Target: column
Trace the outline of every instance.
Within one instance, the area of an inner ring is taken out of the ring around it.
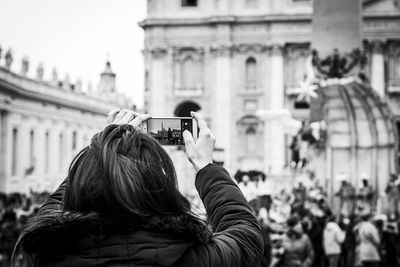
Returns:
[[[165,63],[166,59],[167,50],[162,48],[152,49],[150,60],[151,60],[150,64],[151,68],[150,77],[150,103],[149,112],[154,116],[165,116],[166,94],[166,70],[165,71],[166,65]]]
[[[17,146],[18,153],[17,159],[18,157],[17,166],[17,176],[24,177],[26,169],[30,167],[29,158],[29,150],[30,130],[28,124],[27,126],[27,121],[23,120],[19,126],[18,129],[18,135],[17,139],[19,140],[17,141],[18,147]]]
[[[56,178],[54,176],[58,173],[59,165],[59,131],[56,127],[56,125],[51,125],[51,129],[49,131],[49,172],[51,179],[52,179]]]
[[[231,137],[233,133],[231,113],[231,79],[232,81],[231,72],[231,48],[227,46],[219,46],[212,51],[215,56],[215,81],[213,90],[215,94],[214,105],[214,117],[212,118],[213,132],[216,137],[216,147],[221,148],[225,150],[225,167],[229,170],[233,168],[231,161],[231,146],[235,144],[231,144]]]
[[[70,128],[69,130],[70,125],[68,125],[66,130],[64,132],[64,139],[65,149],[63,155],[64,169],[67,169],[73,158],[72,155],[72,132],[73,132]]]
[[[383,46],[383,42],[381,41],[373,41],[372,44],[371,66],[371,85],[374,90],[383,98],[385,95],[385,76],[384,61]]]
[[[265,142],[266,164],[267,171],[273,174],[281,174],[285,163],[285,136],[283,124],[278,120],[267,120],[265,124]],[[270,81],[269,86],[270,94],[269,105],[271,110],[284,108],[284,64],[283,47],[279,45],[274,45],[271,50],[270,59]]]
[[[7,143],[7,133],[8,129],[7,124],[7,112],[2,110],[0,110],[0,191],[3,192],[6,190],[6,182],[5,180],[8,175],[6,169],[7,165],[6,164],[7,154],[6,146],[8,146],[11,144]]]
[[[35,164],[35,168],[34,172],[35,176],[42,177],[43,177],[44,173],[45,163],[44,165],[45,155],[45,130],[43,127],[42,123],[38,122],[36,127],[35,130],[35,137],[34,141],[35,143],[34,145],[36,149],[35,157],[36,159]]]

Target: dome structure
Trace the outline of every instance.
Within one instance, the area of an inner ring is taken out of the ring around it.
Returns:
[[[319,114],[320,118],[326,122],[326,137],[325,150],[315,156],[314,163],[317,177],[325,177],[326,187],[332,202],[335,200],[334,193],[338,191],[340,186],[340,179],[336,179],[342,175],[347,176],[350,182],[358,189],[361,185],[361,177],[367,177],[375,190],[380,194],[385,190],[390,174],[396,170],[395,149],[395,128],[393,124],[393,116],[387,103],[383,101],[371,87],[362,83],[352,81],[346,84],[334,84],[319,88],[315,91],[319,96],[311,102],[312,114]]]

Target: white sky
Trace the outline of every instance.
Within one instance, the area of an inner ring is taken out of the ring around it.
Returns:
[[[109,53],[113,71],[117,74],[117,89],[131,98],[139,106],[143,106],[144,70],[143,56],[140,51],[143,49],[144,33],[137,23],[146,17],[146,0],[0,0],[0,44],[3,49],[3,57],[0,64],[4,65],[4,54],[10,46],[14,53],[13,71],[19,72],[21,68],[21,58],[26,55],[30,60],[30,67],[28,76],[34,77],[38,63],[43,62],[45,70],[45,78],[50,79],[52,67],[57,67],[59,79],[64,79],[65,75],[69,73],[72,83],[78,78],[82,78],[84,89],[91,80],[93,88],[97,88],[100,73],[104,68]]]

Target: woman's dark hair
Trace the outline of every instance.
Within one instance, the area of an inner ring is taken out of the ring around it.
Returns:
[[[178,191],[176,174],[170,157],[157,141],[149,135],[142,133],[130,125],[110,125],[103,131],[93,136],[91,144],[80,152],[73,161],[69,170],[67,187],[64,198],[63,209],[67,211],[75,211],[85,213],[94,211],[104,215],[117,216],[145,216],[175,214],[182,214],[190,211],[190,205],[187,199]]]
[[[101,132],[94,135],[89,146],[80,151],[71,163],[68,174],[65,194],[62,202],[64,211],[86,214],[95,212],[104,217],[116,220],[144,219],[156,216],[171,215],[182,215],[186,214],[194,216],[191,211],[190,202],[178,191],[177,179],[173,164],[167,153],[157,141],[149,135],[142,133],[131,125],[109,125]],[[55,211],[53,215],[43,211],[29,220],[17,243],[13,255],[14,260],[19,253],[25,255],[27,261],[33,265],[38,262],[37,256],[28,255],[24,250],[24,237],[44,225],[50,216],[57,216],[61,213]]]
[[[288,218],[287,222],[287,226],[289,227],[293,227],[297,225],[300,221],[299,217],[296,215],[292,215],[292,216]]]

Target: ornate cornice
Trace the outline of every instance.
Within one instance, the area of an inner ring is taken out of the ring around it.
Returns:
[[[371,42],[370,40],[370,45],[372,53],[377,53],[382,54],[383,52],[384,47],[386,42],[382,40],[372,40]]]
[[[151,54],[152,58],[156,59],[160,59],[164,58],[167,54],[168,51],[167,48],[163,47],[156,47],[148,49],[148,52]]]
[[[233,51],[233,46],[231,45],[215,45],[210,47],[210,51],[213,55],[218,56],[231,56]]]
[[[285,51],[285,46],[281,44],[272,44],[270,47],[271,56],[272,55],[282,55]]]
[[[262,53],[268,50],[268,46],[263,44],[237,44],[232,47],[233,51],[235,52],[247,54],[250,53]]]
[[[178,18],[174,19],[166,18],[150,18],[142,21],[139,24],[142,28],[162,26],[199,25],[203,25],[207,24],[210,25],[222,23],[224,24],[228,23],[264,23],[287,22],[293,22],[297,24],[299,22],[307,22],[311,23],[312,19],[312,14],[275,14],[273,15],[265,15],[243,16],[215,16],[200,18]],[[378,13],[367,13],[363,14],[364,24],[368,26],[370,21],[372,23],[371,27],[374,27],[375,21],[376,19],[391,20],[396,19],[400,19],[400,12],[390,14]],[[385,26],[396,25],[391,22],[387,22],[391,25],[387,25]]]

